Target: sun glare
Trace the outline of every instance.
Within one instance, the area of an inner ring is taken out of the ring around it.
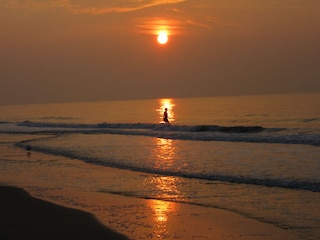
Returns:
[[[159,99],[159,106],[156,110],[158,113],[159,119],[159,123],[163,123],[163,115],[166,108],[167,108],[169,121],[172,122],[176,121],[175,116],[175,114],[174,109],[175,105],[173,101],[173,99]]]
[[[152,35],[152,40],[159,46],[165,46],[169,44],[173,38],[174,36],[179,35],[183,32],[184,28],[183,25],[185,24],[182,22],[170,19],[166,19],[158,18],[154,17],[156,18],[145,18],[139,19],[138,18],[136,28],[137,26],[137,32],[143,34]]]
[[[157,40],[159,44],[163,44],[162,45],[167,43],[168,41],[168,33],[165,31],[160,31],[158,34]]]

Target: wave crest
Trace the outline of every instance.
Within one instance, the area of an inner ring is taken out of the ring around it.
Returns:
[[[301,129],[271,128],[265,128],[261,126],[229,126],[207,125],[175,125],[143,123],[109,123],[87,124],[59,123],[33,122],[31,121],[24,121],[17,124],[17,126],[28,128],[35,133],[100,133],[111,134],[134,135],[138,135],[155,137],[173,139],[207,141],[218,141],[241,142],[264,143],[298,144],[303,144],[315,146],[320,146],[320,134],[316,131],[305,131]]]

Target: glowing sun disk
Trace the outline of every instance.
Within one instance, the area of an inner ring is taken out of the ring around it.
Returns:
[[[168,41],[168,36],[167,32],[163,31],[160,31],[158,34],[157,41],[161,44],[166,44]]]

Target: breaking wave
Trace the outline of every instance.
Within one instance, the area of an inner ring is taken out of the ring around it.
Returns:
[[[173,139],[189,140],[208,141],[248,142],[259,143],[303,144],[315,146],[320,146],[320,134],[316,131],[307,131],[300,129],[272,128],[265,128],[261,126],[229,126],[207,125],[173,125],[161,124],[139,123],[109,123],[87,124],[52,123],[51,123],[41,122],[24,121],[16,124],[16,127],[24,127],[20,131],[29,131],[33,133],[57,133],[61,134],[66,133],[98,133],[113,134],[134,135],[138,135],[155,137]],[[16,128],[15,132],[19,131],[19,128]]]

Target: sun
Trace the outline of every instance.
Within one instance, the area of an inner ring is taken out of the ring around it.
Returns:
[[[168,41],[168,33],[165,31],[160,31],[158,34],[158,35],[157,39],[158,43],[163,45],[167,43]]]

